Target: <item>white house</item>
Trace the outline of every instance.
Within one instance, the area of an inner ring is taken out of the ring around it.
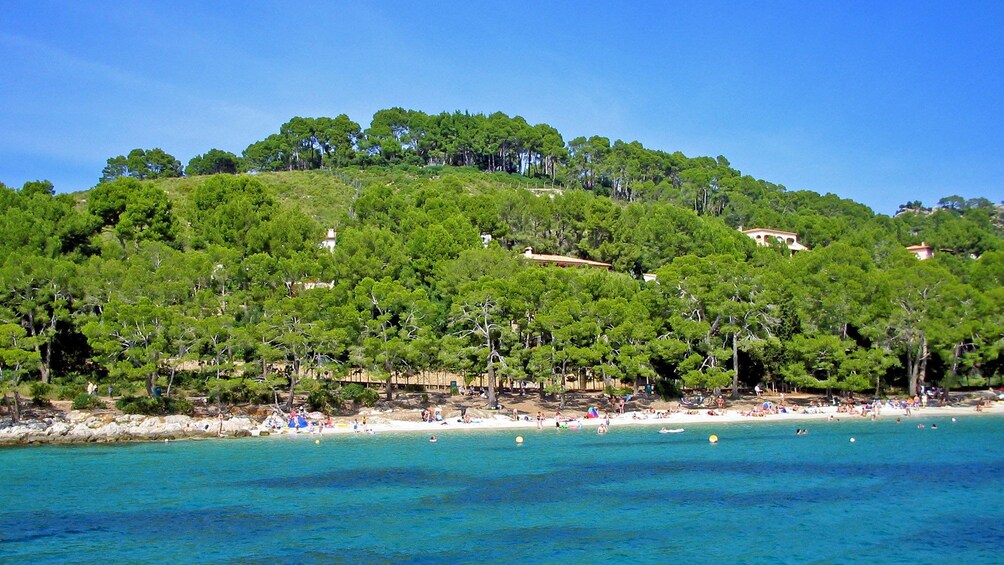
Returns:
[[[906,247],[906,249],[920,260],[925,260],[933,257],[933,248],[926,244],[926,242],[922,242],[921,244]]]
[[[320,242],[320,247],[327,249],[329,252],[333,252],[336,246],[337,240],[337,235],[335,229],[329,228],[327,231],[326,237]]]
[[[798,234],[796,233],[766,228],[755,228],[757,229],[739,230],[755,241],[760,245],[767,246],[771,245],[771,241],[775,240],[781,243],[793,252],[807,251],[809,248],[797,242]]]

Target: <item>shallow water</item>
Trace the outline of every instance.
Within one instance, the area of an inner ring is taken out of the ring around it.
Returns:
[[[690,562],[933,563],[951,559],[960,563],[1001,563],[1004,534],[1004,417],[886,421],[764,423],[691,426],[683,434],[659,434],[654,427],[613,427],[609,434],[565,430],[441,433],[435,445],[419,434],[323,437],[317,445],[313,436],[99,446],[33,447],[0,450],[0,561],[64,562],[421,563],[490,561],[559,563],[608,560],[662,563],[685,560]],[[809,436],[794,436],[798,426],[809,426]],[[717,446],[707,443],[712,432],[721,438]],[[524,446],[516,447],[516,435],[525,436]]]

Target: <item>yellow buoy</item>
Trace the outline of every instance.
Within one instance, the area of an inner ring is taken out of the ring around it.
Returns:
[[[523,443],[524,439],[522,436],[517,436],[515,442],[516,440],[516,443],[521,445]]]
[[[319,440],[315,440],[315,444],[319,444],[320,442]]]
[[[713,434],[714,435],[709,436],[709,442],[713,444],[716,444],[718,441],[718,436]]]

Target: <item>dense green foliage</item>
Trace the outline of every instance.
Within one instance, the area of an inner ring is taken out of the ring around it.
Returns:
[[[570,381],[590,377],[609,387],[631,386],[732,388],[772,381],[821,390],[910,390],[936,382],[949,387],[1000,383],[1004,370],[1004,253],[999,209],[984,199],[945,198],[934,211],[909,202],[895,219],[874,214],[864,206],[830,195],[796,192],[739,174],[724,158],[688,158],[594,136],[564,143],[555,129],[503,115],[428,114],[394,109],[379,112],[365,131],[346,117],[292,120],[277,133],[248,147],[242,158],[214,149],[191,160],[185,177],[173,157],[153,150],[110,159],[102,183],[75,200],[42,181],[0,190],[0,376],[4,393],[16,392],[29,381],[79,383],[82,376],[124,392],[182,389],[217,402],[291,402],[293,391],[307,392],[311,406],[328,409],[375,401],[370,390],[344,383],[363,371],[387,382],[386,393],[420,371],[443,370],[471,379],[485,374],[493,393],[497,379],[534,381],[559,394]],[[792,255],[785,247],[758,247],[736,227],[769,227],[794,231],[813,250]],[[611,263],[611,270],[538,266],[521,257],[524,247]],[[903,248],[924,241],[936,248],[935,258],[920,262]],[[167,411],[168,400],[127,401],[131,411]],[[328,226],[338,229],[333,252],[318,246]],[[658,281],[644,282],[643,273],[657,273]],[[255,170],[255,175],[213,174]]]

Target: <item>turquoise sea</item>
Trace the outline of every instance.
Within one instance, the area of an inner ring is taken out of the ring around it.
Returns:
[[[427,434],[390,434],[316,437],[311,436],[116,445],[25,447],[0,450],[0,561],[41,563],[463,563],[482,562],[583,563],[603,561],[729,563],[1004,563],[1004,418],[996,416],[926,419],[914,416],[899,424],[889,421],[766,423],[689,426],[682,434],[659,434],[656,427],[614,427],[609,434],[554,429],[496,432],[430,430],[440,441],[429,444]],[[808,426],[809,436],[794,435],[799,426]],[[717,446],[708,443],[710,433],[720,436]]]

